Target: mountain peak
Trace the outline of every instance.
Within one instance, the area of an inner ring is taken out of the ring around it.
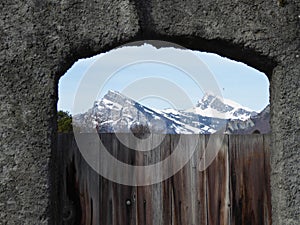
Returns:
[[[109,90],[100,101],[100,104],[117,104],[121,107],[123,107],[129,104],[136,104],[137,102],[130,98],[117,91]]]
[[[198,105],[204,102],[213,103],[215,101],[219,101],[234,108],[242,108],[248,111],[255,111],[242,105],[232,100],[224,98],[221,96],[217,95],[213,93],[208,93],[210,92],[206,93],[205,94],[201,100],[197,103]]]
[[[216,96],[215,94],[211,93],[205,93],[204,97],[199,101],[194,109],[194,112],[201,115],[209,117],[213,117],[225,119],[234,119],[245,120],[258,113],[255,112],[255,111],[241,105],[240,104],[228,99],[226,99],[220,96]]]
[[[107,98],[105,99],[109,98],[113,98],[117,97],[119,98],[123,98],[127,99],[129,97],[127,97],[121,93],[117,91],[109,90],[104,96],[103,98]]]

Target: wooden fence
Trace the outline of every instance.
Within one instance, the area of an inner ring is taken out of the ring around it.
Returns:
[[[199,171],[197,166],[204,148],[208,141],[218,137],[218,135],[198,135],[199,141],[197,148],[190,161],[178,172],[170,178],[160,183],[148,186],[126,186],[112,182],[100,176],[92,169],[88,165],[79,152],[73,136],[64,134],[58,136],[58,148],[61,153],[63,163],[62,178],[62,197],[64,204],[64,224],[101,225],[225,225],[229,224],[236,225],[271,225],[270,170],[270,137],[266,135],[226,135],[217,156],[210,166],[204,171]],[[114,157],[121,161],[136,165],[154,163],[165,158],[178,142],[179,135],[167,135],[162,143],[156,150],[147,152],[139,152],[127,148],[119,142],[115,134],[101,134],[101,141]],[[188,138],[188,134],[183,136]]]

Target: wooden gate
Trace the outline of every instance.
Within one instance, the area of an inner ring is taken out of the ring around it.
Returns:
[[[209,139],[214,140],[219,135],[198,135],[199,140],[196,150],[191,159],[180,171],[170,178],[160,183],[148,186],[126,186],[112,182],[100,176],[92,169],[88,165],[79,152],[73,135],[67,134],[60,134],[58,138],[58,147],[63,159],[63,180],[64,224],[96,225],[225,225],[271,225],[270,170],[270,137],[266,135],[225,135],[222,146],[217,156],[209,167],[204,171],[199,171],[197,165]],[[142,165],[155,163],[167,157],[178,143],[179,135],[166,135],[162,143],[156,149],[146,152],[141,152],[126,148],[118,139],[115,134],[101,134],[100,139],[108,151],[119,160],[134,165]],[[196,135],[181,135],[184,139],[185,148],[189,148],[189,139]]]

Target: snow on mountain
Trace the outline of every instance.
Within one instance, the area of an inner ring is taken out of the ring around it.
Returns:
[[[88,132],[92,129],[97,129],[99,133],[112,132],[129,132],[132,127],[136,125],[143,125],[149,127],[150,131],[154,133],[187,134],[207,134],[214,133],[226,126],[229,119],[243,121],[255,115],[257,113],[230,100],[226,100],[222,101],[221,98],[208,94],[203,97],[192,110],[179,110],[171,109],[159,110],[146,107],[116,91],[110,91],[100,100],[95,102],[92,108],[85,113],[73,116],[73,120],[74,126],[79,127],[81,132]]]
[[[92,129],[96,129],[97,127],[99,133],[108,132],[129,132],[131,127],[138,124],[141,124],[149,127],[150,131],[156,133],[187,133],[185,134],[194,133],[202,133],[213,132],[214,130],[203,125],[203,129],[186,124],[175,118],[170,115],[166,115],[158,110],[154,110],[140,104],[116,91],[109,91],[101,100],[95,102],[93,108],[82,114],[76,115],[73,118],[73,122],[76,127],[80,129],[81,132],[88,132]]]
[[[215,96],[211,94],[206,94],[197,104],[193,109],[188,111],[204,116],[225,119],[235,119],[244,121],[257,114],[258,113],[254,111],[235,102],[231,100],[222,98],[218,96]]]
[[[255,133],[266,134],[271,132],[270,121],[270,105],[266,106],[261,112],[256,115],[251,117],[248,119],[244,121],[236,120],[232,120],[228,122],[226,133],[233,134],[250,134]]]

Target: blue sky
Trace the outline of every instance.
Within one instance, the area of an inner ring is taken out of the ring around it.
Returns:
[[[250,67],[242,63],[230,60],[211,53],[207,53],[195,51],[190,51],[204,63],[215,79],[223,97],[234,101],[240,104],[256,111],[261,111],[269,102],[269,81],[265,74]],[[184,72],[175,66],[157,62],[140,62],[124,66],[116,71],[105,81],[105,85],[99,87],[99,92],[97,98],[99,99],[110,90],[116,90],[121,92],[132,85],[138,85],[138,81],[149,77],[158,79],[157,86],[161,81],[166,80],[171,82],[180,88],[185,91],[190,100],[194,104],[203,97],[204,92],[195,81]],[[81,59],[74,64],[59,81],[59,95],[58,110],[65,110],[75,114],[86,110],[92,107],[92,102],[86,105],[80,110],[73,110],[74,98],[80,83],[91,67],[108,54],[104,53],[87,59]],[[150,96],[149,98],[139,99],[139,102],[148,106],[160,109],[165,108],[174,107],[174,104],[167,99]],[[155,47],[147,45],[138,47],[127,47],[130,51],[130,48],[137,48],[142,51]],[[183,57],[182,50],[178,50],[178,58]],[[184,108],[184,104],[180,105],[177,108]],[[159,50],[153,50],[160,54]],[[116,49],[115,54],[120,50]],[[143,88],[139,91],[143,93]],[[153,83],[152,86],[157,85]]]

